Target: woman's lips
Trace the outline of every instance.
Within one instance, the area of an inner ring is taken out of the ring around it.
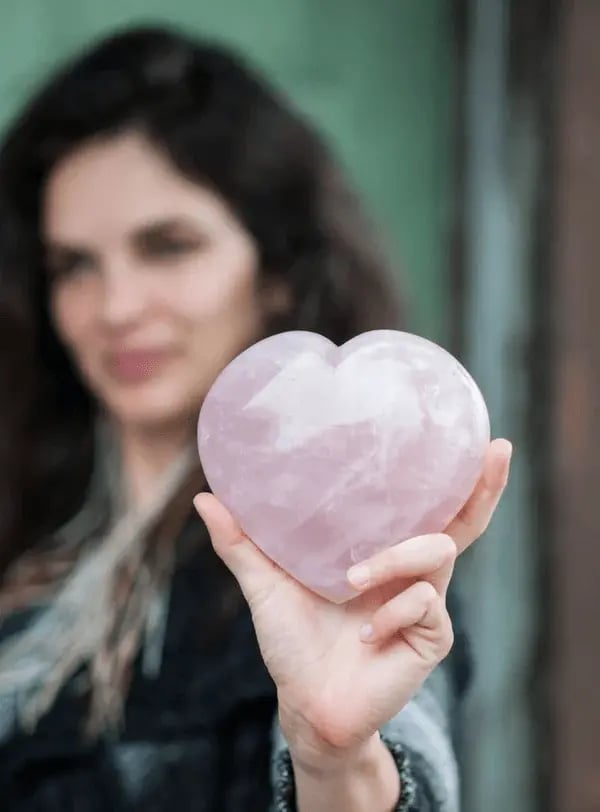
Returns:
[[[145,349],[143,350],[120,350],[110,354],[108,361],[109,369],[112,376],[123,383],[135,383],[149,379],[159,372],[173,355],[173,351],[162,349]]]

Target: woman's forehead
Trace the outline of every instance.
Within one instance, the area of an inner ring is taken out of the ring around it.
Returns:
[[[44,231],[46,238],[56,242],[96,241],[110,236],[130,234],[158,223],[181,221],[189,224],[214,222],[228,214],[226,208],[217,196],[207,188],[192,182],[176,171],[164,156],[140,135],[132,133],[86,144],[65,158],[50,175],[44,196]]]

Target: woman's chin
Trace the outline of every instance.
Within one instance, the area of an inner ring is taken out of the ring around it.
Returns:
[[[186,424],[191,420],[196,419],[200,409],[201,399],[187,392],[178,392],[173,389],[162,388],[153,390],[149,387],[145,387],[143,392],[112,393],[112,397],[107,397],[105,401],[109,413],[123,426],[142,427],[148,430],[168,425],[173,426]]]

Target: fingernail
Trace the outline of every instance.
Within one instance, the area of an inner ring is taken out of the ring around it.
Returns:
[[[372,640],[374,632],[372,624],[365,624],[361,627],[360,634],[361,639],[365,642]]]
[[[370,571],[368,566],[363,564],[364,565],[357,565],[350,568],[347,574],[347,578],[352,585],[360,589],[365,587],[369,583],[370,577]]]

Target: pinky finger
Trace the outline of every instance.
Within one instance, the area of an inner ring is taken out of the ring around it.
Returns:
[[[377,610],[373,616],[371,623],[364,626],[361,630],[361,638],[364,642],[375,643],[382,642],[395,635],[401,630],[417,625],[432,629],[442,625],[445,609],[443,600],[433,585],[427,581],[418,581],[404,590]]]

